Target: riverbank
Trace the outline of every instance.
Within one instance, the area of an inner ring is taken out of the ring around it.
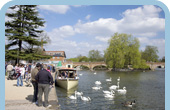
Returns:
[[[7,80],[5,76],[5,110],[32,110],[30,109],[35,110],[41,110],[54,109],[56,109],[54,110],[59,109],[58,106],[57,102],[58,102],[57,96],[55,91],[55,87],[51,89],[50,93],[49,94],[49,104],[53,106],[49,108],[42,107],[39,107],[35,104],[32,103],[33,95],[33,87],[31,87],[27,86],[27,83],[23,82],[23,86],[22,87],[18,87],[16,86],[17,80]],[[44,100],[44,97],[41,98]]]

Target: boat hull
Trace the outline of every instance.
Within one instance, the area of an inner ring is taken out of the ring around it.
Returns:
[[[67,90],[71,90],[70,89],[75,87],[78,86],[78,79],[74,79],[69,78],[65,79],[56,79],[56,82],[58,86],[63,88]]]

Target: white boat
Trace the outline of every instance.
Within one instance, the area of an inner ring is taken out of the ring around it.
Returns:
[[[61,68],[63,69],[59,69],[57,72],[56,77],[56,85],[67,90],[71,90],[70,89],[75,87],[78,86],[78,82],[79,78],[77,77],[76,70],[72,68]],[[66,74],[64,74],[65,71]]]

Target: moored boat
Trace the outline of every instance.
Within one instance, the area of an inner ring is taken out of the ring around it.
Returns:
[[[67,90],[71,90],[70,89],[75,87],[78,86],[78,82],[79,78],[77,77],[76,70],[72,68],[62,68],[58,70],[56,76],[56,85]]]

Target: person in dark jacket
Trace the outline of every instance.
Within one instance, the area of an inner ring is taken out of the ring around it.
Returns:
[[[40,70],[35,77],[35,79],[38,83],[38,106],[42,106],[42,95],[44,92],[44,105],[45,107],[49,107],[52,105],[49,105],[48,101],[48,97],[49,89],[50,85],[53,85],[54,81],[53,82],[53,78],[50,72],[46,70],[47,68],[46,64],[45,66],[44,64],[43,70]]]
[[[35,68],[31,71],[31,81],[33,86],[34,92],[33,98],[32,102],[35,103],[33,102],[37,103],[38,97],[37,99],[38,91],[38,84],[36,80],[35,81],[35,77],[37,74],[41,69],[41,64],[39,63],[37,63]]]

